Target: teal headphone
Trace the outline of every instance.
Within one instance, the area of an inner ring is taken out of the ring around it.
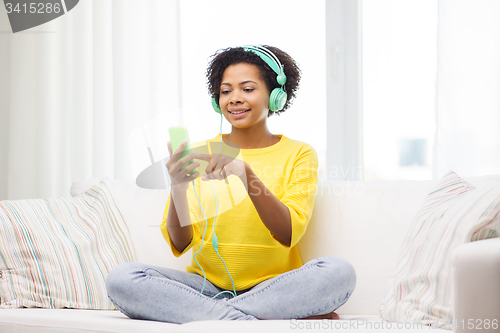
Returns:
[[[285,106],[287,99],[287,94],[284,89],[284,85],[287,79],[284,73],[283,66],[279,60],[272,52],[265,48],[261,46],[256,46],[248,45],[243,47],[243,49],[248,52],[251,52],[257,55],[263,60],[276,72],[277,76],[277,82],[281,87],[273,89],[270,95],[269,102],[269,110],[273,111],[277,111],[281,110]],[[213,96],[212,99],[212,106],[216,112],[222,115],[222,112],[217,102]]]

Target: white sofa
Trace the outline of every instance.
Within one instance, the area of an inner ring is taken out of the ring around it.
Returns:
[[[432,327],[384,322],[379,316],[379,308],[385,296],[387,283],[395,271],[400,246],[414,216],[426,196],[438,181],[388,181],[346,182],[320,181],[314,211],[308,230],[299,244],[299,249],[304,262],[320,256],[338,256],[346,259],[354,265],[357,273],[357,286],[349,301],[336,311],[340,316],[340,321],[317,321],[271,320],[251,322],[225,321],[212,321],[194,322],[181,325],[148,321],[132,320],[117,311],[61,309],[0,309],[0,333],[14,332],[19,333],[100,332],[281,332],[298,330],[317,331],[371,332],[390,331],[411,332],[431,329]],[[454,254],[454,307],[455,319],[468,321],[484,318],[500,318],[500,237],[466,244],[457,249]],[[146,190],[126,181],[110,180],[120,210],[130,230],[137,257],[137,261],[184,270],[191,260],[189,254],[176,259],[163,239],[159,229],[168,192],[164,190]],[[75,195],[98,183],[99,179],[78,180],[72,185],[71,194]],[[500,180],[500,175],[464,179],[477,188]],[[455,330],[459,332],[468,331],[466,325]],[[451,332],[443,329],[433,329],[433,332]]]

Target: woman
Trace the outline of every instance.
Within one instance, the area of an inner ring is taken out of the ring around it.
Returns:
[[[231,132],[202,143],[207,146],[193,145],[193,152],[178,160],[185,146],[185,141],[174,153],[168,143],[171,158],[167,164],[172,184],[161,228],[164,237],[177,257],[192,249],[194,254],[191,266],[184,272],[137,263],[121,264],[110,273],[106,282],[109,296],[118,309],[131,318],[145,319],[179,323],[201,320],[316,319],[339,319],[334,311],[348,300],[355,286],[356,276],[352,265],[340,258],[332,257],[318,258],[303,264],[296,245],[305,232],[312,213],[318,179],[318,161],[316,151],[308,144],[270,133],[266,119],[288,109],[298,87],[300,79],[300,72],[295,62],[289,55],[275,47],[265,46],[246,46],[220,50],[212,58],[207,71],[208,86],[214,110],[232,124]],[[221,153],[225,147],[237,148],[237,154]],[[203,178],[197,169],[205,165]],[[199,161],[182,168],[194,158]],[[203,152],[205,146],[210,153]]]

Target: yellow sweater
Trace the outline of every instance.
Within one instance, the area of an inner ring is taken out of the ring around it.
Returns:
[[[199,176],[195,181],[196,190],[208,222],[202,250],[195,258],[203,268],[209,281],[223,289],[232,290],[232,284],[223,264],[212,247],[212,231],[216,209],[216,198],[213,192],[212,182],[217,195],[218,207],[215,222],[215,231],[219,240],[219,253],[224,260],[234,281],[236,290],[248,289],[263,281],[302,266],[302,262],[296,245],[305,232],[313,210],[318,178],[318,158],[315,149],[309,144],[290,139],[283,135],[276,135],[282,139],[277,143],[265,148],[233,150],[237,158],[249,164],[256,175],[277,198],[289,208],[292,226],[292,235],[290,248],[274,238],[261,220],[241,180],[235,174],[228,177],[229,185],[223,180],[201,181]],[[178,257],[193,247],[193,254],[200,249],[202,236],[205,229],[205,217],[196,197],[191,183],[187,192],[194,237],[181,254],[172,244],[166,225],[170,200],[169,194],[161,228],[162,234],[169,244],[174,255]],[[220,134],[213,139],[192,144],[192,150],[206,153],[207,146],[209,152],[220,153]],[[194,260],[187,268],[187,272],[194,272],[203,275]],[[203,161],[197,160],[201,165],[198,169],[202,175],[207,165]],[[223,142],[223,153],[229,155],[231,148]]]

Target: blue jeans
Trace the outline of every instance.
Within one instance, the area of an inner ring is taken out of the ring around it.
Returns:
[[[249,289],[237,292],[237,297],[232,297],[228,292],[211,299],[223,290],[214,285],[207,280],[203,295],[199,292],[203,285],[203,277],[194,273],[190,273],[138,263],[124,263],[114,268],[107,277],[106,284],[109,298],[118,309],[130,318],[179,323],[204,320],[246,320],[269,319],[295,319],[330,313],[345,303],[353,292],[356,282],[356,275],[353,266],[345,260],[337,257],[323,257],[309,261],[301,267],[264,281]]]

